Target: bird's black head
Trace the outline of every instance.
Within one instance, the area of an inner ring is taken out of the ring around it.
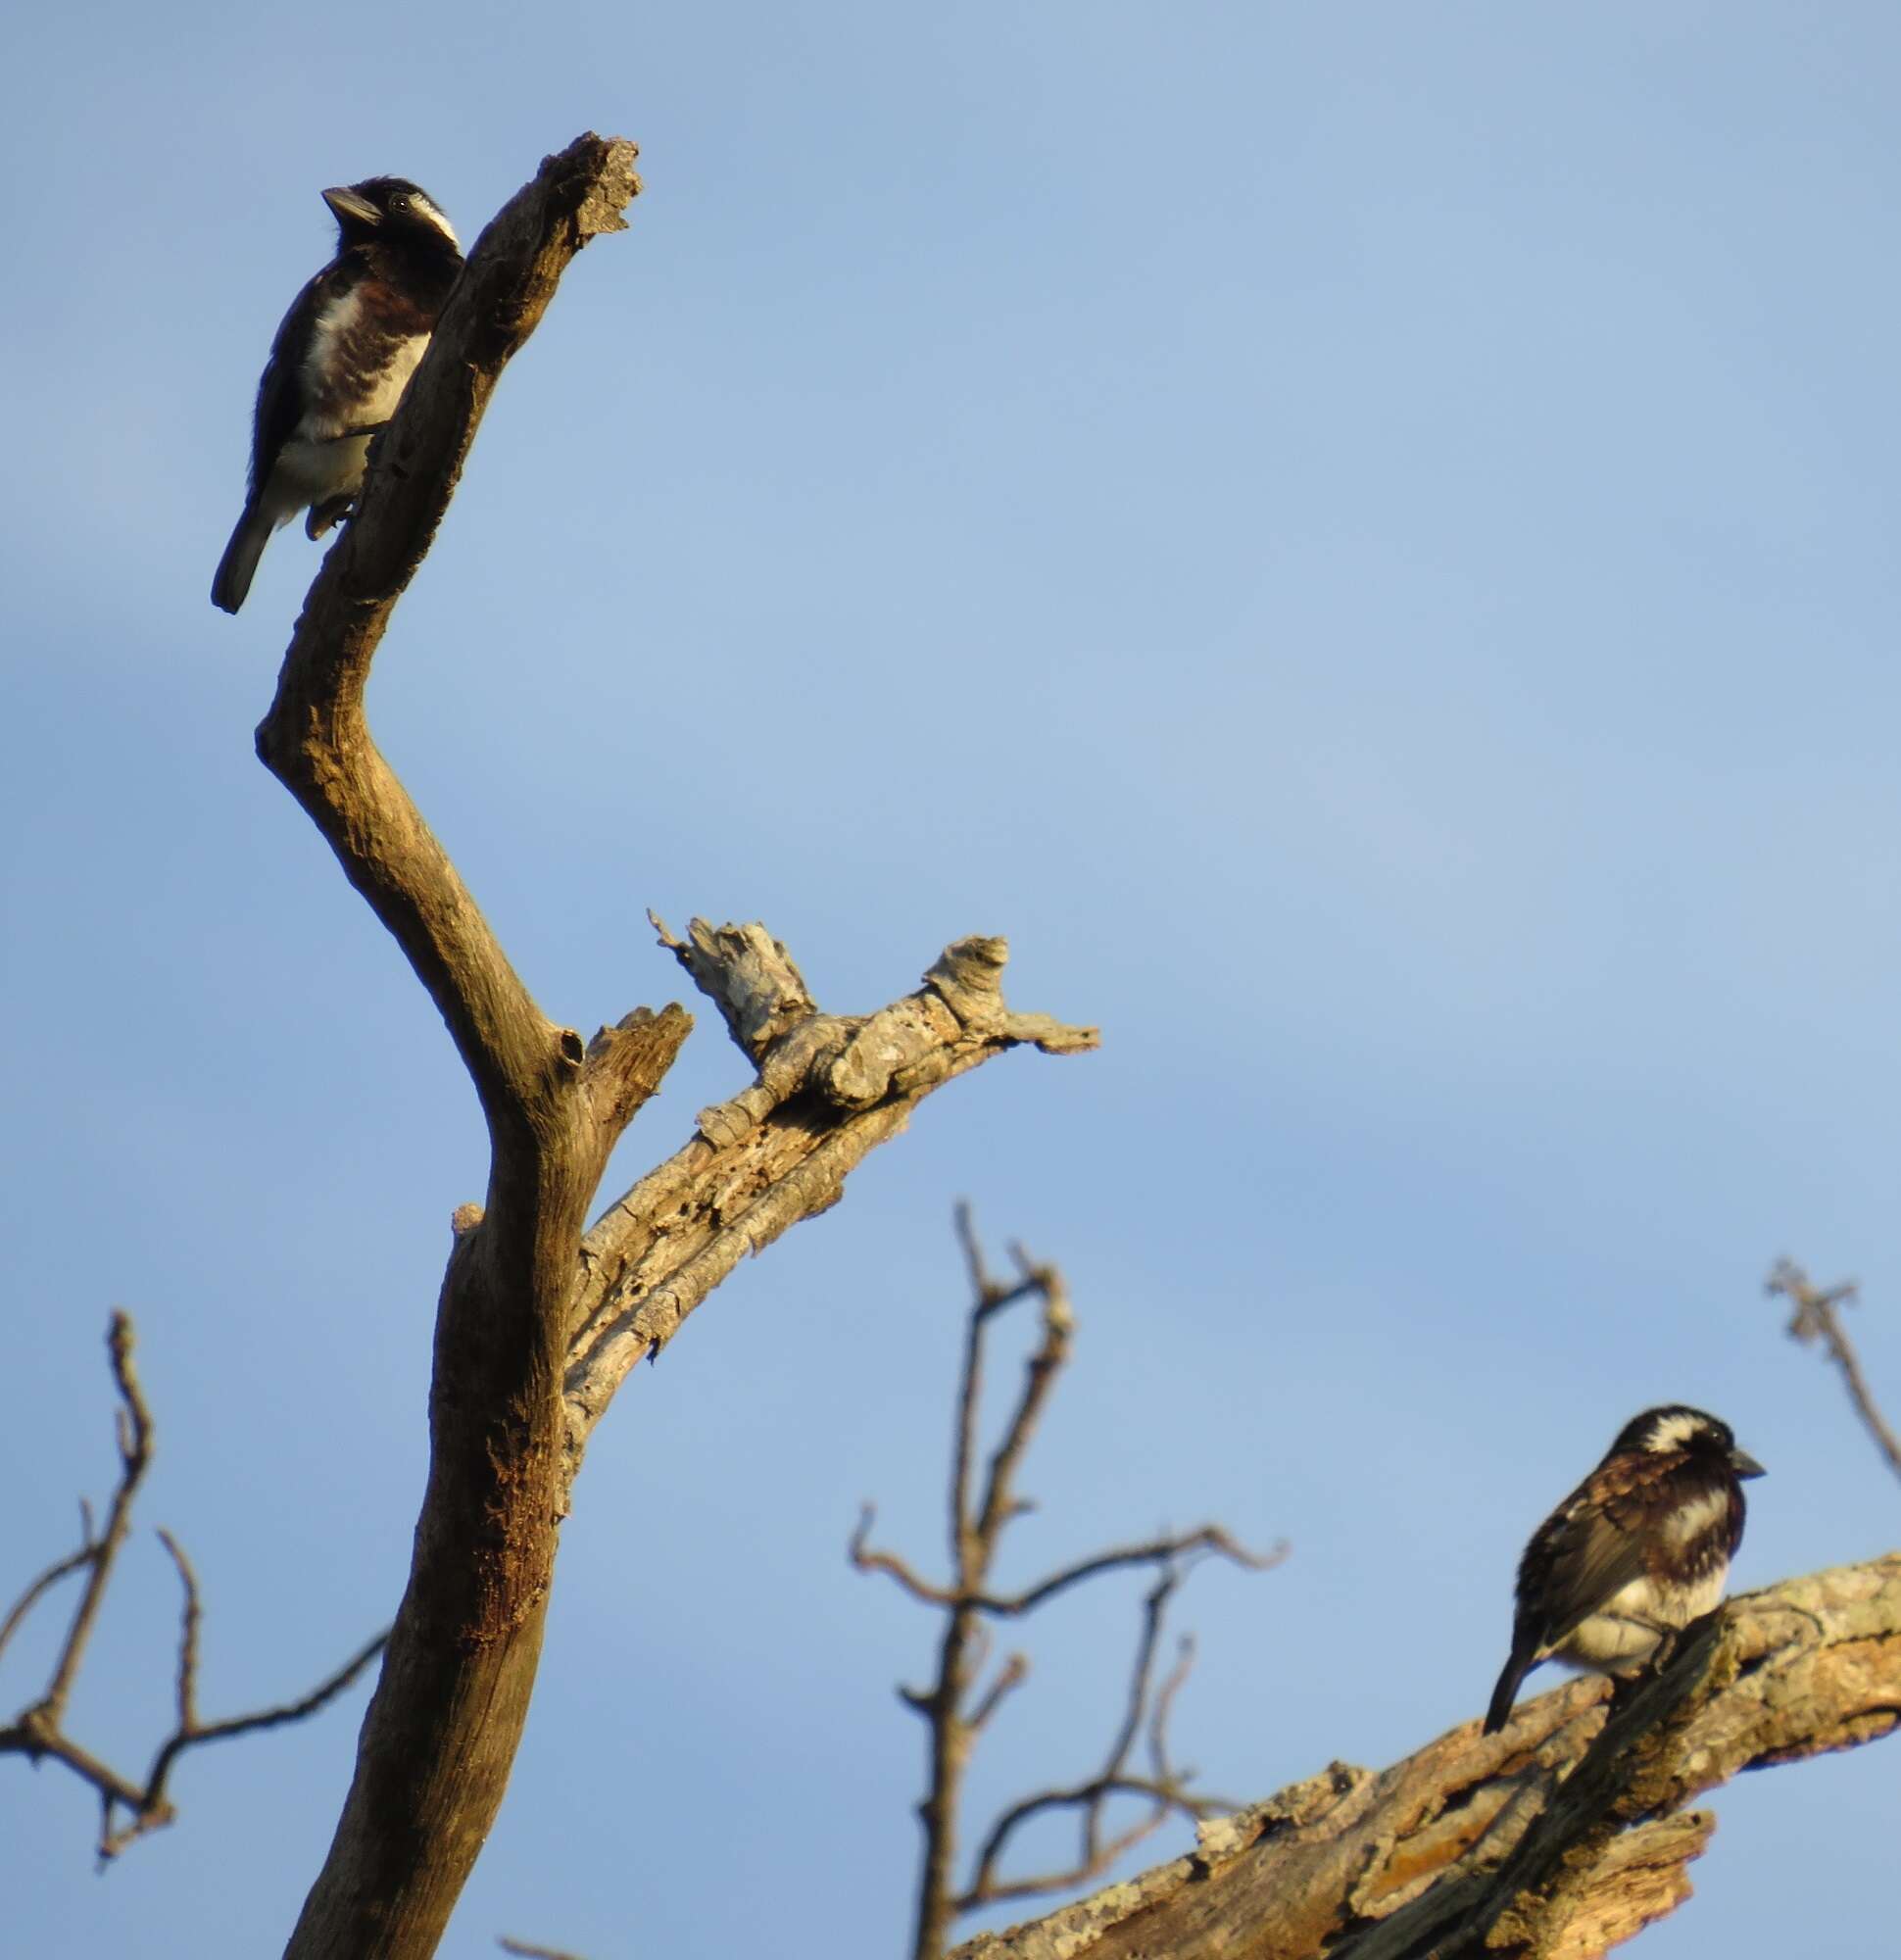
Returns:
[[[1751,1455],[1737,1447],[1730,1425],[1704,1411],[1686,1405],[1671,1404],[1649,1409],[1629,1421],[1613,1443],[1606,1458],[1629,1454],[1663,1454],[1686,1452],[1695,1457],[1722,1462],[1736,1478],[1751,1478],[1767,1474]]]
[[[372,243],[403,244],[460,256],[460,244],[450,220],[432,199],[414,182],[397,176],[372,177],[351,186],[328,188],[321,194],[339,222],[342,248]]]

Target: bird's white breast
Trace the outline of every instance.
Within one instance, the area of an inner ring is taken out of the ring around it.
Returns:
[[[1688,1586],[1671,1586],[1644,1577],[1629,1583],[1546,1653],[1584,1667],[1615,1673],[1629,1671],[1653,1654],[1664,1633],[1684,1628],[1720,1604],[1727,1577],[1726,1562]]]
[[[426,333],[385,339],[365,327],[362,291],[354,289],[317,316],[303,366],[304,398],[311,403],[296,432],[309,440],[318,441],[389,420],[429,341]],[[348,392],[348,406],[339,412],[337,393]],[[338,376],[349,375],[347,391],[338,389]]]

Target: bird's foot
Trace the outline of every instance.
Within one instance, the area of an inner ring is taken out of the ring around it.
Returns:
[[[314,541],[318,539],[354,511],[355,494],[332,496],[311,507],[306,525],[307,536]]]

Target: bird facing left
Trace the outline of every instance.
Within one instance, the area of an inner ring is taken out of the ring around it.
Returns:
[[[305,510],[307,536],[317,540],[348,514],[362,486],[370,440],[391,418],[464,262],[451,221],[430,197],[410,180],[382,175],[321,193],[340,226],[337,253],[301,290],[278,329],[257,393],[248,497],[213,581],[213,604],[234,614],[244,602],[265,545],[274,530]]]

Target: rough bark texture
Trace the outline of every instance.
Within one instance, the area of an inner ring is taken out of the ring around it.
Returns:
[[[1901,1553],[1822,1572],[1744,1596],[1692,1631],[1668,1669],[1612,1698],[1611,1683],[1589,1676],[1524,1704],[1499,1736],[1481,1737],[1476,1718],[1381,1774],[1339,1764],[1231,1818],[1202,1827],[1196,1851],[1039,1921],[960,1946],[955,1960],[1143,1960],[1214,1956],[1228,1960],[1591,1960],[1674,1909],[1691,1891],[1683,1866],[1706,1847],[1715,1819],[1681,1807],[1744,1770],[1784,1763],[1886,1736],[1901,1719]]]
[[[1009,1012],[1001,998],[1002,941],[963,940],[941,956],[921,991],[867,1017],[820,1015],[787,956],[761,928],[693,928],[693,977],[721,1006],[758,1075],[751,1090],[701,1118],[698,1135],[582,1234],[612,1146],[664,1076],[692,1023],[680,1007],[635,1011],[589,1042],[545,1018],[368,732],[363,703],[370,662],[395,604],[429,546],[499,373],[538,322],[565,267],[592,236],[625,227],[619,214],[638,188],[632,144],[587,135],[548,162],[480,237],[390,428],[376,446],[359,511],[314,582],[258,738],[259,755],[299,801],[433,997],[476,1087],[491,1138],[486,1204],[463,1206],[438,1301],[430,1409],[431,1459],[411,1569],[333,1844],[288,1945],[293,1960],[418,1960],[434,1951],[502,1799],[533,1690],[560,1522],[587,1435],[635,1360],[660,1347],[740,1256],[836,1200],[844,1175],[934,1087],[1023,1041],[1059,1053],[1095,1045],[1094,1033]]]

